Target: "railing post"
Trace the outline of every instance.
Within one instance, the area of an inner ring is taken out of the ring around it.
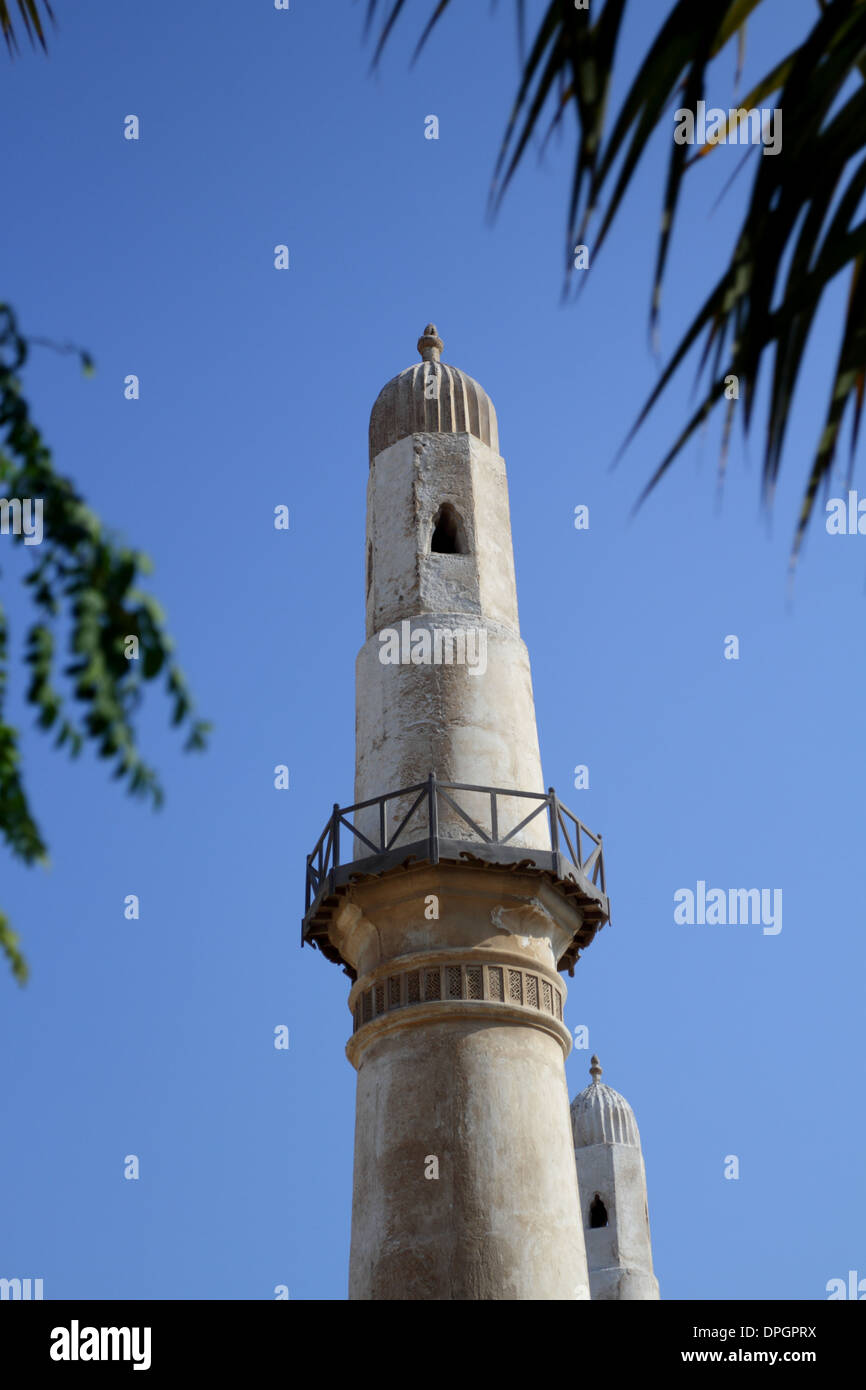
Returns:
[[[557,799],[554,787],[549,787],[548,794],[549,820],[550,824],[552,856],[554,873],[560,878],[559,832]]]
[[[438,807],[435,772],[431,771],[428,778],[428,820],[429,854],[430,862],[435,865],[439,863],[438,820]]]
[[[311,865],[313,854],[306,856],[306,874],[305,897],[305,909],[304,918],[302,922],[301,947],[305,947],[305,941],[306,919],[310,909],[311,897],[311,885],[310,881]]]
[[[339,814],[340,810],[338,803],[334,803],[332,817],[332,871],[339,866],[340,860],[340,818]]]

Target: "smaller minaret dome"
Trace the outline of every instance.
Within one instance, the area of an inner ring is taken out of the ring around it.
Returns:
[[[615,1143],[640,1147],[640,1140],[637,1124],[632,1108],[623,1096],[601,1081],[602,1070],[597,1055],[592,1055],[590,1072],[593,1082],[576,1096],[571,1105],[571,1114],[575,1149],[603,1143]]]
[[[469,433],[499,454],[498,430],[495,410],[489,396],[479,383],[457,368],[441,361],[443,345],[434,323],[428,323],[417,345],[422,360],[401,372],[383,387],[373,406],[370,419],[369,444],[370,463],[387,447],[410,435],[420,433]]]
[[[581,1198],[591,1297],[595,1301],[658,1300],[658,1283],[653,1272],[645,1171],[635,1115],[625,1098],[601,1081],[602,1070],[597,1056],[593,1055],[591,1069],[592,1083],[577,1096],[570,1106],[579,1190]]]

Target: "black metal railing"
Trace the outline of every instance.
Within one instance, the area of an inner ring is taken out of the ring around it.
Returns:
[[[479,857],[483,858],[483,846],[501,850],[516,849],[515,837],[538,817],[546,814],[550,839],[550,851],[520,846],[526,856],[549,856],[556,877],[567,877],[567,861],[595,891],[594,897],[607,898],[601,835],[594,834],[560,801],[552,787],[546,794],[438,781],[433,773],[424,781],[342,809],[337,803],[312,853],[307,858],[305,923],[321,894],[334,887],[335,870],[352,865],[362,871],[371,858],[393,855],[398,849],[423,846],[426,860],[434,864],[439,863],[441,849],[455,845],[455,840],[439,837],[440,806],[447,806],[477,837]],[[489,797],[489,830],[484,827],[454,797],[456,791]],[[503,800],[524,799],[536,806],[505,834],[502,824]],[[389,831],[387,808],[390,802],[413,797],[398,826]],[[342,830],[348,831],[353,840],[369,852],[365,857],[353,852],[342,858]],[[364,818],[365,831],[370,831],[369,820],[376,821],[372,833],[364,832],[348,818],[372,808],[378,809],[378,816]],[[399,842],[415,823],[420,831],[419,840]]]

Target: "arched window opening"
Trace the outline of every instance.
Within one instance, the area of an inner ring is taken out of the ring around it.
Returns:
[[[468,554],[462,523],[458,513],[450,503],[444,503],[439,509],[434,519],[430,548],[430,553],[449,554]]]
[[[590,1206],[589,1215],[589,1225],[590,1229],[596,1229],[608,1226],[608,1216],[606,1207],[599,1194],[596,1193]]]

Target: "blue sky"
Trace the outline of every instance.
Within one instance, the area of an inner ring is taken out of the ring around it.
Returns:
[[[59,467],[109,525],[154,559],[153,580],[201,711],[216,727],[206,756],[183,755],[160,691],[152,690],[140,724],[141,746],[163,775],[168,802],[157,815],[123,796],[90,755],[70,764],[31,726],[20,659],[13,667],[12,717],[23,724],[26,783],[53,860],[47,873],[0,858],[0,904],[21,934],[33,977],[24,991],[0,973],[0,1032],[4,1069],[0,1276],[43,1277],[46,1298],[268,1298],[284,1283],[294,1299],[346,1297],[355,1075],[343,1052],[350,1028],[344,975],[298,941],[306,859],[334,802],[353,799],[354,657],[363,640],[363,547],[369,408],[385,381],[415,360],[417,335],[434,319],[451,361],[482,382],[495,402],[509,481],[522,633],[530,651],[545,779],[604,840],[613,916],[568,982],[567,1024],[587,1024],[607,1080],[633,1103],[644,1144],[656,1270],[664,1298],[824,1299],[827,1280],[865,1269],[862,1094],[864,589],[866,538],[828,536],[818,515],[789,602],[785,569],[800,498],[826,405],[844,284],[835,284],[810,344],[773,517],[759,510],[760,436],[735,440],[722,505],[716,505],[717,420],[633,519],[632,504],[692,402],[687,371],[615,470],[609,465],[658,371],[646,339],[649,290],[668,142],[656,137],[577,306],[559,302],[561,251],[572,137],[525,162],[495,224],[484,217],[487,187],[518,71],[512,6],[456,6],[411,71],[407,59],[429,7],[415,0],[372,77],[361,4],[214,0],[78,6],[58,0],[49,56],[0,57],[5,202],[0,287],[26,333],[85,344],[98,369],[86,380],[71,357],[34,349],[25,390]],[[714,212],[721,167],[741,154],[723,147],[690,176],[672,248],[661,334],[669,350],[716,275],[743,207],[744,177]],[[674,923],[673,894],[697,884],[783,889],[783,931]],[[817,8],[804,0],[769,0],[751,28],[743,90],[796,41]],[[3,589],[18,653],[28,613],[15,578],[26,566],[0,537]],[[621,71],[630,72],[667,5],[632,5]],[[735,68],[731,50],[717,63],[713,99],[728,106]],[[570,1095],[588,1083],[589,1051],[567,1061]],[[122,139],[126,114],[141,117],[140,141]],[[290,766],[290,791],[273,789],[275,764]],[[141,400],[124,400],[123,378],[140,375]],[[290,246],[290,270],[273,269],[275,244]],[[140,1157],[140,1181],[124,1180],[124,1155]],[[290,531],[273,530],[273,508],[290,507]],[[141,896],[140,920],[124,920],[126,894]],[[727,634],[740,636],[740,661],[722,658]],[[572,788],[577,763],[590,766],[589,790]],[[289,1052],[272,1047],[277,1024],[290,1028]],[[589,531],[572,526],[579,503],[590,506]],[[428,113],[440,119],[439,141],[423,138]],[[740,1158],[740,1179],[724,1179],[729,1154]]]

